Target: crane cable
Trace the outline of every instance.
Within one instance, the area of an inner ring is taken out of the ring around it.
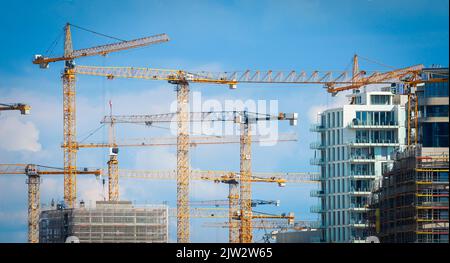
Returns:
[[[128,41],[126,40],[111,36],[101,33],[82,27],[69,23],[67,23],[73,27],[89,32],[94,34],[102,36],[108,38],[124,42],[124,41]]]
[[[395,69],[397,68],[392,66],[376,61],[371,59],[358,55],[358,57],[363,59],[369,62],[385,67],[393,69]]]
[[[93,135],[105,125],[106,124],[101,124],[101,125],[91,132],[83,139],[78,142],[81,143],[85,141],[87,139]]]

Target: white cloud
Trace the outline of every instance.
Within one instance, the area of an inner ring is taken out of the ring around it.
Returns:
[[[136,169],[164,170],[170,170],[175,169],[176,165],[176,156],[175,152],[171,152],[167,147],[162,148],[158,147],[153,147],[150,149],[146,149],[138,150],[135,155],[135,165]]]
[[[29,121],[23,121],[19,120],[15,117],[9,117],[0,120],[0,148],[5,150],[12,151],[26,151],[37,152],[41,150],[41,145],[39,142],[39,131],[35,125]]]
[[[227,199],[228,193],[228,186],[229,185],[220,183],[220,184],[204,181],[191,181],[190,194],[190,198],[194,200],[200,200],[223,199]]]
[[[327,104],[323,104],[315,105],[309,108],[308,112],[308,116],[309,120],[313,123],[317,123],[318,121],[318,114],[322,112],[327,109],[335,108],[348,104],[349,100],[349,98],[345,97],[346,93],[342,92],[338,94],[334,97],[329,97],[331,101]]]
[[[101,182],[92,177],[90,178],[80,178],[76,181],[78,181],[77,190],[78,188],[77,198],[78,202],[82,201],[82,200],[89,204],[90,202],[95,203],[95,201],[102,200],[103,198],[102,187]],[[107,191],[105,194],[107,195]]]

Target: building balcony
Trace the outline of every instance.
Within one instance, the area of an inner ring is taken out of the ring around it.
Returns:
[[[365,174],[355,173],[351,173],[349,177],[350,179],[355,180],[368,180],[375,179],[376,177],[376,175],[372,174]]]
[[[350,195],[359,196],[366,196],[371,194],[371,192],[370,188],[366,187],[368,188],[351,188],[349,192]]]
[[[321,158],[314,158],[310,159],[310,164],[313,165],[322,165],[324,164],[324,160]]]
[[[324,146],[321,142],[314,142],[310,143],[310,149],[323,149],[325,148],[325,144]]]
[[[326,179],[324,175],[319,174],[311,176],[311,180],[317,182],[327,181],[326,180]]]
[[[324,191],[322,190],[313,190],[310,192],[310,196],[313,197],[320,197],[324,196]]]
[[[321,173],[319,172],[320,173],[316,173],[310,174],[310,180],[312,181],[319,182],[325,180],[322,177]]]
[[[352,155],[351,157],[350,155],[349,161],[353,163],[360,163],[375,162],[376,160],[374,156],[368,156],[356,155]]]
[[[350,141],[349,144],[351,146],[398,146],[400,145],[398,141],[399,140],[378,140],[360,139],[355,139],[357,140]]]
[[[310,126],[310,131],[313,132],[321,132],[325,130],[325,127],[323,125],[319,124],[314,124]]]
[[[310,208],[310,212],[313,213],[324,213],[324,210],[321,205],[317,205],[315,206],[311,206]]]
[[[350,242],[353,243],[366,243],[368,242],[364,239],[358,238],[360,237],[356,238],[354,238],[356,237],[352,238]]]
[[[360,204],[351,204],[349,208],[349,211],[356,212],[365,212],[369,211],[369,208],[367,206]]]
[[[360,228],[365,228],[369,227],[369,221],[367,220],[357,220],[351,219],[349,223],[350,228],[351,227]]]
[[[367,122],[356,120],[357,121],[350,122],[347,126],[348,128],[357,129],[359,128],[364,129],[395,129],[399,128],[399,124],[397,121],[383,122],[382,123],[378,122]]]

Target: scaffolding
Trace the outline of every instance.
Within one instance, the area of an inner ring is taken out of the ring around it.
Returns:
[[[130,201],[97,201],[95,208],[88,208],[83,204],[78,208],[73,208],[67,209],[59,207],[55,209],[42,211],[40,221],[40,229],[39,238],[41,243],[65,243],[68,237],[74,236],[78,239],[80,243],[168,243],[168,207],[165,205],[148,205],[144,207],[134,207]]]
[[[448,201],[449,187],[448,173],[449,169],[448,155],[422,156],[420,146],[409,146],[402,152],[398,153],[392,170],[384,174],[380,183],[373,192],[371,200],[371,210],[370,217],[372,234],[378,236],[381,242],[394,243],[448,243],[448,229],[449,225],[448,216],[449,205]]]

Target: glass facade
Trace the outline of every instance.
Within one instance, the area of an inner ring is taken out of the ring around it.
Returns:
[[[366,98],[373,103],[363,108],[359,105],[325,111],[321,114],[320,123],[324,128],[319,131],[319,135],[321,148],[316,148],[320,153],[322,162],[315,164],[321,166],[321,188],[322,192],[320,213],[323,227],[323,239],[327,242],[361,242],[367,236],[368,219],[367,200],[374,180],[381,175],[381,171],[386,170],[392,162],[390,155],[398,146],[392,145],[404,140],[404,134],[399,132],[400,127],[398,123],[406,113],[404,107],[392,105],[392,95],[384,94],[378,92],[373,95],[369,93]],[[370,104],[364,99],[363,104]]]
[[[374,105],[389,105],[390,103],[390,95],[372,95],[370,96],[371,100],[371,104]]]
[[[423,117],[448,117],[449,115],[449,105],[428,105],[430,106],[426,106],[426,110],[424,114],[423,113]]]
[[[432,123],[423,123],[422,126],[422,143],[423,147],[448,147],[449,143],[449,131],[448,122],[434,122]]]
[[[358,143],[398,143],[398,141],[396,138],[395,131],[391,130],[360,130],[356,131],[356,138],[355,142]]]
[[[449,97],[448,82],[437,82],[435,83],[426,83],[425,85],[424,92],[424,96],[425,98],[436,97]]]
[[[353,121],[354,126],[355,125],[396,125],[395,119],[394,117],[395,113],[390,111],[357,111],[356,113],[356,117]]]

